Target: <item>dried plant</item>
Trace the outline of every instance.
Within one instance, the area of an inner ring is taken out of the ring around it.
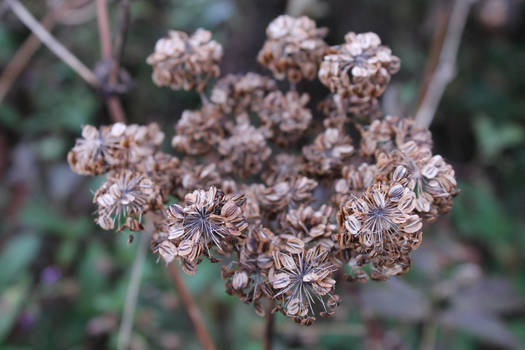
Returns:
[[[421,244],[423,223],[448,212],[457,193],[454,171],[441,156],[432,154],[432,140],[429,131],[415,128],[413,120],[383,115],[378,102],[392,75],[399,70],[400,62],[374,33],[347,33],[344,44],[330,47],[322,40],[327,31],[308,18],[281,16],[268,25],[267,39],[257,59],[260,63],[271,70],[276,80],[289,79],[291,91],[280,91],[273,79],[253,73],[225,76],[217,81],[208,99],[203,90],[218,76],[222,49],[207,30],[200,29],[192,35],[174,31],[166,38],[160,39],[147,61],[153,66],[153,80],[157,85],[180,89],[196,89],[202,96],[202,108],[184,111],[176,125],[172,145],[179,153],[178,158],[160,151],[164,135],[156,124],[145,126],[117,124],[97,128],[87,125],[68,158],[72,169],[82,175],[107,174],[107,181],[94,195],[98,217],[95,221],[104,229],[141,231],[144,213],[153,212],[155,219],[151,247],[167,264],[178,260],[186,273],[195,274],[202,259],[223,263],[222,274],[227,292],[252,305],[258,314],[265,315],[265,300],[273,300],[271,312],[281,312],[301,324],[311,325],[317,316],[331,316],[341,301],[336,292],[336,284],[344,274],[347,280],[385,279],[406,273],[410,267],[410,254]],[[296,91],[295,82],[316,77],[333,92],[317,108],[321,114],[310,108],[309,94]],[[166,205],[170,195],[177,200],[176,204]]]

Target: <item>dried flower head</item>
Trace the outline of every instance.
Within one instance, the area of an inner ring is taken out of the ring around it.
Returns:
[[[324,122],[324,126],[327,128],[341,128],[343,124],[352,119],[360,122],[364,121],[368,122],[378,119],[382,116],[382,112],[380,108],[378,99],[369,97],[347,96],[342,96],[338,94],[333,94],[319,103],[318,108],[327,118]]]
[[[170,206],[167,212],[166,224],[169,233],[168,240],[173,245],[172,249],[174,253],[172,257],[164,260],[168,262],[178,257],[183,263],[183,267],[191,273],[195,272],[195,267],[202,253],[211,259],[215,259],[211,253],[213,247],[220,255],[228,251],[235,238],[241,236],[248,226],[241,208],[245,199],[240,195],[225,195],[214,187],[210,187],[207,191],[197,190],[190,193],[185,196],[183,205],[174,204]]]
[[[315,180],[302,176],[297,176],[286,181],[278,182],[271,186],[266,188],[259,193],[261,203],[265,206],[268,211],[273,212],[282,212],[288,208],[296,208],[303,204],[307,204],[313,201],[313,192],[318,184]]]
[[[248,73],[245,75],[234,75],[230,74],[218,80],[211,93],[211,101],[217,105],[224,113],[233,113],[236,115],[243,112],[261,110],[261,105],[267,94],[277,90],[277,84],[273,79],[254,73]]]
[[[312,119],[312,115],[310,111],[307,107],[309,100],[309,95],[305,93],[301,95],[294,91],[290,91],[284,95],[280,90],[269,94],[264,100],[259,116],[263,124],[272,129],[273,133],[272,140],[279,145],[285,147],[299,140],[304,134],[308,128]]]
[[[378,151],[389,154],[400,147],[408,141],[413,141],[420,146],[425,146],[430,149],[432,148],[432,140],[430,132],[425,129],[415,127],[413,119],[388,116],[383,120],[378,120],[374,121],[368,126],[358,126],[361,136],[360,153],[366,157],[371,157]]]
[[[139,231],[143,229],[140,223],[143,214],[150,209],[160,207],[162,204],[160,193],[160,189],[144,174],[127,170],[123,170],[113,174],[110,177],[97,191],[94,196],[93,202],[97,204],[97,211],[98,217],[96,221],[100,227],[106,230],[114,229],[116,224],[118,231],[125,227],[133,231]]]
[[[186,154],[193,155],[203,154],[209,152],[224,138],[225,132],[223,125],[223,115],[217,107],[211,104],[206,104],[199,110],[188,110],[184,111],[176,126],[176,133],[172,140],[172,146],[177,150]]]
[[[215,78],[219,76],[220,70],[218,65],[222,58],[223,53],[222,46],[211,38],[211,32],[200,28],[190,36],[182,31],[170,31],[169,36],[158,40],[155,47],[155,51],[147,58],[147,63],[153,66],[153,81],[159,86],[168,86],[175,90],[180,89],[190,90],[195,88],[199,91],[203,91],[207,84],[210,78]]]
[[[340,129],[330,128],[325,130],[322,134],[318,135],[312,145],[305,146],[303,149],[303,156],[306,161],[306,169],[308,173],[320,176],[334,176],[342,167],[344,162],[348,161],[350,157],[354,152],[354,147],[352,146],[350,137],[344,134]]]
[[[376,165],[364,162],[357,166],[351,164],[343,167],[341,174],[343,177],[335,181],[334,186],[335,194],[333,200],[334,203],[346,203],[352,196],[357,195],[373,184],[376,179],[378,172]]]
[[[77,139],[75,146],[68,154],[68,161],[72,169],[77,173],[83,175],[98,175],[107,172],[111,166],[117,164],[123,160],[120,156],[122,148],[121,143],[125,128],[124,124],[118,123],[111,126],[104,126],[99,129],[89,125],[84,126],[82,130],[82,138]]]
[[[416,196],[415,207],[417,211],[423,215],[430,222],[435,221],[439,215],[446,214],[450,210],[452,203],[452,198],[458,193],[454,170],[440,155],[433,155],[429,149],[423,146],[418,147],[414,141],[409,141],[401,147],[399,151],[395,153],[394,161],[391,165],[391,169],[396,165],[394,169],[390,173],[390,177],[397,181],[405,183],[407,187],[413,190]]]
[[[335,281],[332,277],[332,273],[337,269],[330,262],[328,258],[328,252],[319,247],[319,246],[295,254],[279,253],[275,261],[276,267],[275,272],[271,271],[269,279],[275,291],[274,298],[280,301],[281,305],[281,311],[299,323],[310,324],[315,320],[315,316],[314,306],[317,302],[322,308],[321,316],[327,316],[333,314],[338,303],[334,301],[338,298],[333,294],[335,287]],[[328,298],[328,302],[324,301]]]
[[[360,195],[353,198],[341,206],[338,215],[338,223],[342,232],[336,236],[337,241],[342,249],[352,249],[355,254],[363,255],[372,260],[373,266],[377,269],[393,266],[402,258],[418,247],[422,239],[422,220],[414,211],[416,199],[414,192],[399,183],[384,184],[376,183]],[[399,273],[407,271],[403,268]]]
[[[331,47],[324,58],[319,71],[319,80],[332,91],[343,96],[376,97],[382,95],[390,79],[391,75],[397,72],[400,66],[400,61],[398,57],[392,55],[389,48],[381,45],[381,41],[377,34],[371,32],[358,34],[352,32],[345,35],[345,43],[338,46]]]
[[[236,124],[231,131],[232,135],[220,141],[218,148],[219,153],[225,158],[222,163],[222,167],[226,173],[230,173],[234,172],[242,177],[250,176],[259,173],[263,168],[267,159],[270,157],[271,151],[266,142],[269,132],[266,128],[256,128],[250,124],[247,114],[241,114],[236,119]]]
[[[327,28],[317,28],[315,22],[307,17],[294,18],[286,15],[281,15],[270,23],[266,31],[267,39],[262,49],[258,55],[258,62],[262,65],[270,69],[276,78],[280,80],[286,78],[293,82],[297,82],[304,78],[311,80],[315,78],[317,71],[325,50],[327,46],[323,39],[327,32]]]

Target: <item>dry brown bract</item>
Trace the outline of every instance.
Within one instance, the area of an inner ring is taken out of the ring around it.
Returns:
[[[175,90],[181,89],[190,90],[195,88],[199,91],[203,91],[207,84],[209,79],[218,77],[220,73],[219,64],[223,55],[222,45],[211,39],[211,34],[209,31],[199,28],[193,35],[189,36],[185,33],[180,31],[170,31],[169,36],[158,40],[155,46],[155,51],[147,59],[147,63],[153,66],[153,81],[159,86],[168,86]]]
[[[294,18],[286,15],[281,15],[271,22],[266,30],[267,40],[258,55],[258,62],[271,70],[276,79],[282,80],[286,78],[292,82],[298,82],[304,78],[312,80],[316,77],[317,71],[327,46],[323,39],[327,32],[327,28],[317,28],[315,22],[307,17]]]
[[[398,57],[392,55],[389,48],[381,45],[381,40],[376,34],[371,32],[358,34],[352,32],[345,35],[345,43],[341,45],[331,47],[324,58],[319,71],[319,80],[332,91],[344,96],[373,97],[378,97],[383,94],[392,74],[396,73],[400,67],[400,61]]]

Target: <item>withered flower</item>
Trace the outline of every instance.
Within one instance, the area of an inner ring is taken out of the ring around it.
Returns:
[[[416,196],[415,206],[416,210],[422,214],[430,222],[435,221],[439,215],[446,214],[450,210],[452,203],[452,198],[458,193],[454,170],[440,155],[433,155],[429,149],[423,146],[418,147],[414,141],[409,141],[401,147],[399,151],[395,153],[394,160],[392,166],[397,165],[391,172],[391,177],[396,181],[400,181],[406,184],[407,187],[413,190]]]
[[[152,78],[156,85],[161,86],[168,86],[175,90],[181,89],[190,90],[195,88],[199,91],[203,91],[207,84],[210,78],[215,78],[219,76],[220,70],[218,65],[222,58],[223,53],[222,46],[211,38],[211,32],[200,28],[190,36],[182,31],[170,31],[168,37],[162,38],[157,41],[154,52],[147,59],[147,63],[153,66],[153,73]]]
[[[279,91],[269,94],[264,100],[259,116],[263,124],[272,129],[273,133],[272,139],[279,145],[286,146],[298,141],[304,134],[308,128],[312,119],[312,115],[310,111],[307,107],[309,100],[309,95],[305,93],[301,95],[295,91],[290,91],[285,94]]]
[[[277,84],[273,79],[251,72],[244,75],[236,75],[230,74],[218,80],[214,86],[211,93],[211,101],[217,105],[224,113],[233,113],[236,115],[244,112],[261,110],[261,104],[267,94],[277,90]]]
[[[302,205],[298,208],[289,210],[282,225],[284,229],[295,237],[300,238],[308,248],[314,244],[322,246],[325,250],[329,251],[333,246],[332,236],[337,233],[337,226],[335,222],[334,208],[329,205],[324,204],[317,210],[310,206]]]
[[[224,138],[225,132],[223,125],[223,115],[217,107],[211,104],[206,104],[199,110],[188,110],[184,111],[176,126],[176,133],[172,140],[172,146],[180,152],[190,155],[197,155],[209,152]]]
[[[378,151],[386,153],[391,153],[409,141],[414,141],[419,146],[425,146],[430,149],[432,148],[432,140],[430,132],[426,129],[418,128],[414,127],[414,120],[409,118],[401,118],[393,116],[387,116],[383,121],[375,120],[369,125],[364,127],[360,125],[358,126],[361,136],[360,153],[366,157],[371,157]]]
[[[324,126],[327,128],[340,128],[347,122],[352,119],[360,122],[365,121],[372,121],[378,119],[382,116],[382,112],[380,108],[378,99],[366,96],[367,97],[359,97],[354,95],[348,96],[342,96],[338,94],[333,94],[319,103],[318,108],[327,118],[324,122]]]
[[[383,94],[392,74],[396,73],[400,67],[400,61],[398,57],[392,55],[389,48],[381,45],[381,40],[376,34],[371,32],[358,34],[351,32],[345,35],[345,43],[341,45],[332,47],[328,50],[328,54],[324,56],[319,71],[319,80],[333,92],[345,96],[351,95],[361,97],[377,97]]]
[[[281,15],[271,22],[266,30],[267,40],[258,55],[258,62],[262,65],[270,69],[277,79],[282,80],[285,78],[293,82],[297,82],[305,78],[312,81],[315,77],[327,45],[322,38],[327,34],[327,28],[317,28],[315,22],[307,17],[294,18],[286,15]]]
[[[77,139],[75,146],[68,154],[68,161],[71,168],[77,173],[83,175],[98,175],[107,172],[112,165],[116,165],[123,160],[121,156],[123,152],[121,144],[126,127],[123,123],[117,123],[111,126],[103,126],[99,129],[89,125],[84,126],[82,130],[82,138]]]
[[[220,141],[218,148],[219,153],[225,158],[221,164],[224,171],[228,173],[235,173],[242,177],[247,177],[259,173],[263,167],[267,159],[270,157],[271,151],[267,144],[266,139],[269,133],[267,129],[263,128],[256,128],[250,124],[247,114],[241,114],[236,119],[236,124],[233,128],[231,136]]]
[[[304,176],[298,176],[285,181],[279,182],[260,191],[259,195],[262,204],[271,212],[281,212],[287,208],[295,208],[302,204],[307,204],[313,201],[313,191],[318,185],[317,181]]]
[[[338,129],[330,128],[325,130],[322,134],[318,135],[312,145],[305,146],[303,149],[303,156],[306,161],[306,170],[308,173],[320,176],[334,176],[342,167],[344,162],[348,161],[350,157],[354,152],[354,147],[352,146],[350,137],[346,135]]]
[[[150,209],[157,208],[162,205],[162,199],[160,193],[160,189],[144,174],[134,171],[126,170],[122,170],[111,175],[107,181],[98,189],[93,198],[93,202],[97,204],[97,211],[98,217],[96,221],[100,227],[106,230],[110,230],[114,228],[116,223],[118,231],[125,227],[133,231],[139,231],[143,229],[140,223],[143,214]]]
[[[259,315],[264,316],[264,308],[259,300],[264,297],[268,298],[272,296],[272,291],[268,279],[268,273],[273,264],[273,260],[272,256],[274,249],[275,235],[268,229],[259,224],[254,224],[249,229],[246,238],[240,246],[238,260],[222,268],[222,276],[226,281],[226,289],[229,294],[239,297],[243,302],[254,305],[254,309]]]
[[[276,269],[270,273],[269,279],[276,292],[273,297],[282,303],[282,312],[297,322],[311,324],[315,319],[314,304],[319,303],[322,307],[321,317],[331,315],[335,312],[338,297],[332,294],[335,289],[335,281],[332,277],[332,273],[337,269],[330,262],[328,258],[328,252],[317,245],[316,247],[303,251],[298,254],[279,253],[275,259]],[[324,301],[328,298],[328,302]]]
[[[380,183],[375,183],[364,192],[350,200],[341,207],[338,214],[338,224],[343,231],[335,237],[342,249],[353,248],[356,253],[363,254],[373,262],[375,268],[380,268],[388,262],[389,266],[418,247],[422,239],[422,220],[414,211],[416,199],[414,192],[399,183],[384,184]]]
[[[247,224],[241,208],[245,199],[240,195],[225,195],[214,187],[210,187],[207,191],[197,190],[186,195],[183,205],[173,204],[168,208],[166,223],[169,232],[168,239],[176,249],[176,257],[180,258],[189,268],[190,272],[194,272],[194,267],[199,261],[200,254],[204,254],[214,261],[210,249],[215,248],[218,253],[223,254],[230,249],[229,245],[246,230]]]
[[[291,154],[281,153],[274,157],[268,164],[266,171],[262,175],[263,180],[267,186],[271,186],[279,182],[283,182],[296,177],[304,171],[304,164],[300,156]]]
[[[333,201],[335,203],[346,203],[352,195],[357,195],[373,184],[378,173],[376,165],[364,162],[357,166],[351,164],[343,167],[341,174],[343,177],[335,181],[334,186],[335,193]]]

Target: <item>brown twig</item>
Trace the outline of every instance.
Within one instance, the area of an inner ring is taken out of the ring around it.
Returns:
[[[37,36],[33,32],[19,48],[8,64],[7,64],[0,77],[0,103],[1,103],[18,77],[25,68],[34,54],[40,46],[41,42]],[[54,27],[56,20],[55,11],[52,11],[44,16],[41,22],[42,27],[49,31]]]
[[[265,323],[264,335],[263,342],[263,349],[266,350],[272,350],[273,346],[274,330],[274,316],[271,312],[274,306],[274,301],[272,300],[269,304],[266,312]]]
[[[90,85],[95,88],[99,88],[99,83],[96,77],[90,69],[86,67],[83,63],[66,48],[53,36],[49,32],[46,28],[44,28],[18,0],[5,0],[13,12],[50,50],[79,75]]]
[[[441,51],[439,55],[439,60],[428,86],[427,90],[418,109],[415,114],[415,123],[417,127],[428,128],[430,125],[445,89],[455,75],[455,68],[458,50],[462,35],[471,6],[475,0],[456,0],[453,7],[447,27],[446,33]]]
[[[113,85],[117,83],[118,75],[118,70],[115,72],[115,61],[112,54],[111,33],[109,24],[109,20],[107,8],[107,0],[96,0],[98,25],[100,37],[102,55],[103,59],[111,64],[111,72],[109,78],[110,85]],[[106,100],[107,105],[112,119],[115,122],[124,122],[125,120],[124,112],[118,97],[113,95],[109,95]]]
[[[207,330],[203,320],[190,292],[187,289],[184,279],[181,275],[178,266],[174,263],[168,264],[168,270],[171,277],[182,300],[182,303],[193,325],[197,337],[201,345],[204,350],[215,350],[216,348],[212,339]]]

